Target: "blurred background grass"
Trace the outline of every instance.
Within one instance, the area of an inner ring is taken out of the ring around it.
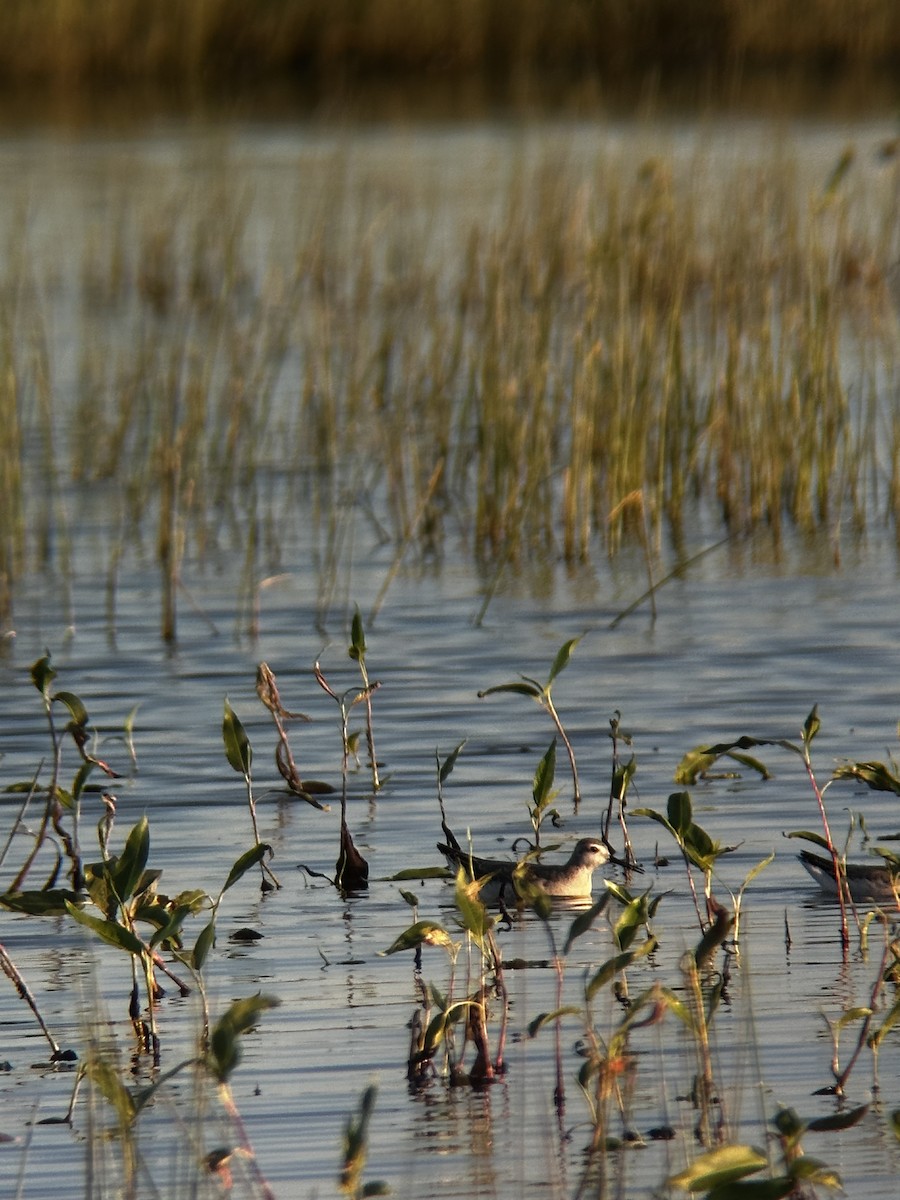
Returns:
[[[122,89],[157,91],[174,99],[233,98],[286,88],[318,103],[339,100],[374,85],[421,84],[436,90],[464,86],[479,102],[516,99],[541,91],[544,96],[563,95],[588,87],[608,92],[653,80],[668,86],[725,87],[773,72],[802,76],[805,82],[866,88],[877,79],[889,88],[900,61],[900,4],[895,0],[335,0],[5,0],[0,7],[0,98],[10,103],[22,95],[50,95],[70,103]]]

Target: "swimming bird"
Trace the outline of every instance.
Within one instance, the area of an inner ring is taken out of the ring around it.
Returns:
[[[515,902],[517,898],[515,883],[516,871],[525,884],[534,885],[550,896],[578,900],[589,900],[591,896],[593,871],[611,861],[612,856],[609,849],[600,838],[582,838],[576,844],[568,861],[563,864],[547,864],[537,861],[514,862],[470,855],[457,844],[438,843],[438,848],[454,871],[461,865],[477,880],[487,877],[488,881],[482,889],[481,898],[487,903],[502,901]]]
[[[855,902],[873,901],[877,903],[896,902],[897,896],[896,887],[900,892],[900,872],[894,871],[884,862],[870,864],[847,863],[845,869],[850,895]],[[835,896],[839,893],[832,859],[804,849],[799,854],[801,863],[825,893]]]

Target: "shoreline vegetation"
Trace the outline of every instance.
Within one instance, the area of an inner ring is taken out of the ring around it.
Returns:
[[[487,98],[514,98],[539,84],[561,91],[589,84],[612,91],[649,80],[720,87],[769,73],[796,74],[830,88],[849,79],[871,88],[880,72],[888,82],[900,63],[900,10],[892,0],[844,3],[839,0],[762,0],[750,5],[727,0],[421,0],[269,0],[264,4],[248,4],[243,0],[118,0],[114,6],[86,0],[10,0],[0,7],[0,98],[14,103],[16,92],[48,90],[70,100],[120,89],[150,89],[188,100],[284,85],[317,100],[339,99],[372,84],[423,83],[430,87],[464,84]]]

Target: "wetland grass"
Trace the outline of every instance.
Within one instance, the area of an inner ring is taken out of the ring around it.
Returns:
[[[634,546],[644,558],[651,602],[667,573],[721,538],[751,534],[779,550],[793,534],[822,539],[838,562],[843,544],[877,525],[898,530],[900,417],[891,390],[898,370],[891,274],[900,252],[893,213],[898,168],[853,160],[837,182],[801,174],[788,146],[767,151],[753,167],[710,159],[701,147],[688,163],[636,147],[585,163],[560,150],[508,152],[468,215],[440,198],[439,177],[401,163],[389,179],[351,154],[304,167],[314,181],[309,199],[278,215],[225,188],[227,150],[202,197],[162,171],[140,195],[123,186],[104,215],[114,244],[95,257],[96,234],[86,230],[82,263],[53,263],[66,287],[41,274],[48,251],[30,230],[6,269],[0,335],[6,367],[0,400],[8,419],[0,463],[5,498],[0,573],[8,625],[13,628],[18,579],[53,572],[65,597],[76,569],[106,575],[111,628],[122,571],[156,563],[163,638],[176,638],[179,597],[190,596],[185,578],[240,562],[238,632],[258,631],[262,590],[291,567],[298,546],[312,544],[321,627],[347,603],[342,589],[357,557],[388,542],[394,555],[370,614],[373,619],[400,564],[437,569],[450,550],[469,556],[485,582],[484,610],[506,571],[552,578],[553,564],[600,566]],[[53,329],[77,330],[77,381],[64,378],[68,349]]]

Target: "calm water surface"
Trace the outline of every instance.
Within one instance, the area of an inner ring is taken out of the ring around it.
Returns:
[[[310,671],[317,656],[339,691],[354,684],[340,611],[323,633],[307,545],[289,548],[286,579],[263,596],[258,640],[235,638],[235,572],[185,574],[202,614],[183,603],[178,647],[169,652],[158,642],[156,576],[136,569],[122,580],[114,639],[90,568],[79,569],[68,612],[47,580],[25,580],[16,603],[16,631],[0,668],[0,745],[4,784],[29,778],[49,751],[38,695],[27,678],[29,665],[49,647],[61,686],[81,695],[98,730],[113,735],[135,703],[139,774],[118,788],[118,837],[144,812],[151,821],[152,859],[169,894],[194,886],[217,892],[232,862],[252,841],[241,781],[226,764],[221,741],[222,704],[227,695],[252,739],[262,838],[273,846],[282,889],[262,900],[250,875],[226,896],[207,976],[212,1011],[259,990],[282,1001],[245,1039],[233,1090],[262,1170],[281,1198],[334,1194],[343,1123],[368,1083],[378,1083],[366,1179],[386,1179],[401,1198],[570,1196],[575,1192],[590,1128],[576,1082],[578,1022],[569,1018],[561,1035],[567,1107],[556,1114],[553,1032],[527,1039],[528,1022],[555,1006],[555,975],[540,965],[507,973],[512,1002],[507,1075],[487,1092],[448,1088],[440,1079],[418,1095],[406,1087],[407,1026],[419,998],[411,955],[379,956],[413,918],[390,876],[405,868],[439,865],[435,757],[469,739],[445,790],[448,817],[461,838],[469,828],[477,849],[505,852],[526,830],[533,771],[553,732],[543,712],[520,696],[477,698],[478,690],[525,673],[543,678],[564,639],[584,635],[553,694],[576,747],[585,799],[576,816],[562,754],[557,771],[565,843],[598,829],[609,785],[609,718],[620,709],[639,765],[632,802],[664,810],[677,760],[694,744],[745,735],[794,738],[816,702],[823,722],[814,755],[823,781],[838,758],[889,759],[900,714],[896,557],[874,540],[832,571],[827,551],[796,547],[777,565],[754,546],[716,552],[661,592],[655,622],[644,608],[612,630],[609,623],[646,585],[627,564],[589,578],[555,577],[540,599],[509,580],[476,627],[483,584],[452,558],[441,572],[402,571],[368,636],[370,672],[383,683],[375,699],[375,729],[387,784],[373,800],[363,771],[352,774],[349,825],[372,870],[368,894],[345,898],[298,866],[331,872],[337,851],[338,811],[318,812],[277,792],[273,729],[255,694],[255,665],[265,659],[277,674],[284,703],[315,718],[293,735],[302,774],[339,782],[340,744],[336,707],[317,687]],[[761,753],[775,777],[716,780],[692,789],[698,822],[735,851],[722,863],[721,878],[735,890],[753,865],[775,850],[775,862],[748,888],[741,959],[715,1024],[715,1072],[737,1140],[764,1145],[766,1120],[783,1104],[810,1118],[834,1112],[834,1100],[813,1093],[829,1083],[831,1050],[822,1018],[868,1002],[880,962],[880,935],[873,925],[869,953],[842,963],[834,906],[820,899],[782,834],[818,825],[816,805],[798,759],[774,748]],[[0,1194],[45,1197],[79,1195],[92,1113],[86,1101],[76,1108],[73,1127],[32,1122],[65,1114],[74,1077],[46,1067],[47,1050],[27,1009],[7,983],[0,1012],[0,1134]],[[126,956],[94,947],[67,923],[5,915],[2,942],[27,979],[57,1040],[80,1051],[95,1020],[125,1062],[131,1053]],[[630,1152],[615,1163],[610,1195],[649,1196],[693,1154],[690,1050],[671,1019],[634,1037],[640,1054],[633,1123],[642,1131],[669,1124],[677,1137]],[[140,1120],[144,1195],[177,1195],[188,1190],[195,1158],[234,1138],[213,1104],[201,1128],[187,1075],[167,1086]],[[885,1113],[900,1106],[897,1036],[888,1037],[880,1057],[881,1096],[858,1128],[805,1146],[841,1171],[848,1194],[859,1200],[893,1195],[900,1159]],[[128,153],[148,175],[159,165],[189,169],[191,138],[170,135],[123,147],[17,143],[2,148],[5,170],[57,174],[68,191],[36,209],[52,229],[69,196],[97,203],[90,174],[107,153]],[[678,988],[678,959],[700,936],[683,875],[659,826],[634,817],[629,828],[649,886],[665,894],[658,916],[660,947],[630,978],[633,995],[654,979]],[[475,153],[502,161],[502,135],[444,132],[417,148],[452,183]],[[275,186],[290,138],[256,131],[236,135],[230,153],[269,187],[274,209],[291,198]],[[839,784],[829,794],[834,826],[842,834],[849,809],[863,812],[874,839],[900,831],[897,799]],[[193,1053],[198,1002],[169,995],[158,1009],[165,1069]],[[390,551],[360,544],[347,594],[367,611],[390,567]],[[528,916],[499,935],[505,958],[538,963],[550,957],[545,929]],[[582,972],[612,955],[609,931],[599,922],[571,952],[566,999],[577,1001]],[[452,924],[450,889],[436,880],[413,884],[421,917]],[[872,1100],[872,1061],[865,1051],[849,1083],[851,1104]],[[423,978],[446,988],[448,964],[440,949],[425,948]],[[847,133],[812,131],[825,161]],[[390,157],[391,138],[369,136],[359,152]],[[242,925],[265,935],[250,947],[227,940]],[[21,799],[0,798],[4,838]],[[244,1168],[237,1162],[235,1194],[254,1194]],[[595,1015],[601,1031],[611,1029],[618,1013],[601,1007]],[[87,799],[85,838],[99,816],[99,801]],[[108,740],[103,754],[123,762],[122,745]],[[572,914],[558,913],[553,926],[562,939]],[[652,869],[657,843],[672,865]],[[304,154],[331,151],[310,136]],[[133,1082],[152,1078],[142,1061]]]

